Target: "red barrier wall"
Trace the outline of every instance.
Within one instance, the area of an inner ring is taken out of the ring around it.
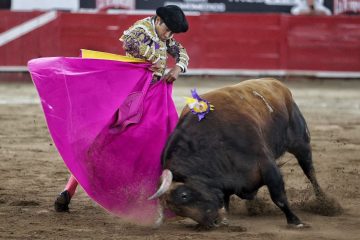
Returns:
[[[176,37],[186,48],[190,56],[190,68],[242,69],[299,70],[356,71],[360,71],[360,16],[297,16],[273,14],[203,14],[199,16],[188,16],[190,30],[185,34],[180,34]],[[0,66],[26,65],[27,61],[32,58],[48,56],[78,56],[80,48],[84,48],[115,53],[123,53],[121,44],[118,40],[123,31],[138,19],[145,17],[144,15],[118,15],[71,13],[59,12],[56,20],[0,47]],[[39,12],[19,12],[0,11],[1,16],[0,29],[1,33],[40,14]]]
[[[339,16],[333,17],[316,17],[313,21],[312,17],[299,16],[297,17],[287,17],[286,38],[287,49],[286,56],[282,56],[287,60],[287,69],[325,70],[352,71],[360,71],[360,17]]]
[[[27,61],[33,58],[45,56],[55,56],[60,54],[59,49],[59,43],[57,40],[59,34],[58,27],[60,23],[59,19],[58,19],[46,25],[20,37],[0,47],[0,66],[26,65]],[[42,12],[20,12],[0,11],[0,34],[1,34],[12,28],[44,13]]]

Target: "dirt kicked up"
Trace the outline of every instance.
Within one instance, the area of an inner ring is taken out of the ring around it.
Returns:
[[[177,219],[166,223],[159,229],[129,224],[111,215],[91,201],[80,188],[70,204],[70,213],[58,213],[54,211],[53,204],[55,197],[62,189],[68,178],[68,172],[57,152],[49,135],[35,89],[31,83],[0,83],[0,239],[173,239],[311,239],[359,239],[360,231],[360,80],[316,80],[312,81],[294,80],[284,82],[291,89],[295,99],[306,119],[311,132],[314,164],[320,185],[329,197],[325,202],[315,202],[314,195],[309,183],[292,155],[286,154],[280,159],[281,169],[286,186],[287,196],[295,213],[310,227],[303,229],[288,228],[282,212],[272,203],[266,188],[261,189],[255,202],[249,202],[233,197],[231,201],[229,220],[230,227],[223,227],[209,231],[195,229],[195,222],[188,219]],[[199,94],[215,88],[236,83],[239,78],[182,78],[175,83],[174,98],[179,112],[184,104],[184,96],[189,96],[191,88],[196,88]]]

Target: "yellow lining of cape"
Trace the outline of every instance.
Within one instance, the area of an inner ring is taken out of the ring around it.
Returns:
[[[144,63],[145,61],[145,60],[137,58],[134,58],[126,56],[109,53],[97,51],[89,50],[85,49],[81,49],[81,54],[82,58],[93,59],[97,59],[112,60],[124,62],[139,63]]]

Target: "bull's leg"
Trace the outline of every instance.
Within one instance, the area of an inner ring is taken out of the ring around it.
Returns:
[[[294,102],[293,105],[287,134],[288,138],[288,152],[292,153],[297,159],[304,173],[310,181],[314,189],[317,198],[325,196],[318,183],[313,165],[312,157],[312,153],[310,143],[310,134],[306,122],[297,105]]]
[[[327,215],[330,216],[339,214],[342,212],[342,208],[340,204],[334,199],[327,197],[325,193],[322,190],[318,183],[313,165],[311,145],[310,144],[310,135],[304,118],[298,108],[294,102],[289,126],[288,131],[288,152],[292,153],[297,159],[304,173],[310,181],[313,187],[317,201],[313,207],[311,207],[313,211],[323,215]]]
[[[274,163],[275,162],[268,162],[260,164],[262,168],[261,170],[264,183],[268,188],[272,200],[282,211],[286,215],[287,223],[292,226],[298,227],[300,228],[305,226],[298,217],[291,211],[287,198],[285,191],[283,179],[280,172],[278,168]]]
[[[319,198],[324,197],[325,195],[320,186],[318,183],[313,165],[312,157],[312,153],[310,144],[305,142],[296,142],[289,148],[289,152],[293,154],[296,158],[303,171],[306,176],[310,181],[313,187],[316,197]]]
[[[225,194],[224,197],[224,207],[227,213],[228,212],[229,212],[230,199],[230,195],[229,194]]]
[[[343,210],[340,204],[333,198],[327,196],[322,190],[318,183],[312,161],[312,156],[310,144],[304,143],[299,143],[296,147],[292,149],[289,152],[293,153],[297,159],[299,164],[301,167],[304,173],[310,181],[313,187],[316,197],[316,201],[310,201],[307,207],[313,212],[323,215],[328,216],[332,216],[336,215],[341,214]]]

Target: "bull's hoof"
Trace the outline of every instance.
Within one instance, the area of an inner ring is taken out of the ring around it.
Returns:
[[[60,212],[67,212],[69,211],[69,207],[68,206],[70,202],[71,198],[69,193],[66,189],[65,191],[61,192],[57,197],[54,203],[54,205],[55,211]]]
[[[304,229],[312,227],[308,224],[304,223],[299,223],[297,224],[288,224],[287,227],[291,229]]]

